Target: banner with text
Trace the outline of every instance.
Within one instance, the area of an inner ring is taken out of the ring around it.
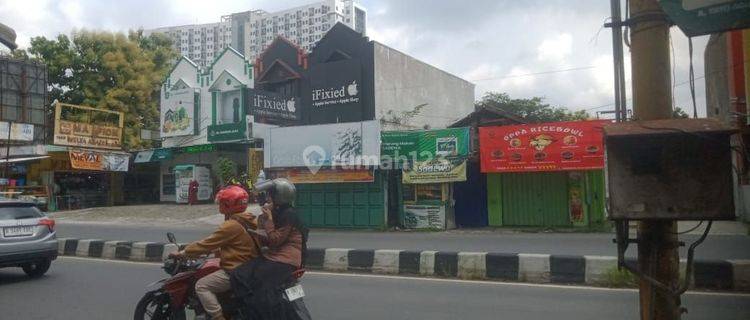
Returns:
[[[127,172],[129,164],[129,154],[122,154],[102,152],[90,150],[72,150],[68,152],[72,169],[103,171],[108,171]]]
[[[437,183],[466,181],[466,159],[437,158],[431,161],[417,162],[410,166],[403,169],[402,178],[402,183],[407,184]]]
[[[393,157],[393,158],[406,156],[410,160],[423,161],[432,159],[438,157],[464,157],[468,156],[469,148],[469,129],[465,127],[461,128],[455,128],[431,130],[407,131],[384,131],[381,135],[381,157]]]
[[[245,97],[246,101],[245,105],[249,106],[250,113],[255,117],[286,120],[298,120],[300,117],[299,101],[294,97],[283,95],[278,93],[248,88]]]
[[[600,169],[604,167],[603,125],[609,123],[609,120],[579,121],[492,127],[479,127],[480,144],[481,172],[485,173],[577,170]]]
[[[404,227],[408,229],[445,229],[445,206],[441,205],[416,205],[406,204],[404,207]]]

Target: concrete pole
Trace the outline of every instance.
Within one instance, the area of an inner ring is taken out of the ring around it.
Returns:
[[[671,80],[669,48],[669,32],[670,26],[656,0],[629,0],[629,7],[631,18],[635,23],[631,28],[631,52],[634,119],[639,120],[671,119],[672,109]],[[677,225],[675,221],[662,220],[660,221],[640,221],[638,228],[638,260],[639,268],[643,273],[676,290],[679,284],[679,260],[677,240]],[[681,317],[678,299],[669,293],[652,286],[649,282],[642,279],[640,283],[640,311],[642,320],[675,320]]]

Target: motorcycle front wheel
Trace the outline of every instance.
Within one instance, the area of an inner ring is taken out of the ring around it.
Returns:
[[[137,304],[134,315],[134,320],[185,320],[186,318],[184,309],[176,309],[171,307],[169,295],[162,291],[158,290],[146,293]]]

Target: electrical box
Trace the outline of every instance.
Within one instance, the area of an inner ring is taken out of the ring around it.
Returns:
[[[671,119],[669,120],[636,121],[605,125],[604,130],[606,147],[609,193],[609,215],[611,220],[644,220],[653,219],[676,220],[731,220],[735,218],[733,197],[732,156],[730,137],[736,130],[715,119]]]

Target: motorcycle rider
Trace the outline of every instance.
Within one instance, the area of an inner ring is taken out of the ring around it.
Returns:
[[[230,291],[230,272],[247,261],[259,256],[259,247],[256,241],[246,232],[246,228],[257,228],[257,223],[255,217],[245,212],[248,205],[248,194],[242,187],[234,185],[225,188],[218,192],[216,199],[219,205],[219,210],[225,217],[225,221],[209,236],[199,241],[187,245],[184,250],[172,255],[178,257],[194,257],[219,251],[221,269],[196,281],[195,291],[205,311],[214,320],[221,320],[225,319],[219,302],[215,294]]]
[[[244,313],[252,319],[288,319],[282,302],[278,300],[280,296],[278,289],[283,283],[291,278],[294,271],[303,267],[306,249],[308,231],[295,212],[292,206],[296,195],[296,188],[291,182],[283,178],[278,178],[273,180],[261,182],[255,186],[258,191],[267,191],[266,203],[262,208],[262,213],[258,218],[258,223],[264,232],[258,233],[259,242],[268,248],[261,256],[240,266],[231,274],[231,281],[235,296],[240,298],[244,306]]]

